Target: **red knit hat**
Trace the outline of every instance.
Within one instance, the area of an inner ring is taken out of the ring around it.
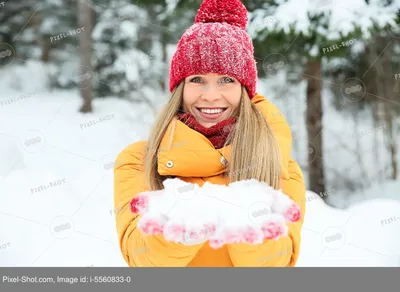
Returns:
[[[204,0],[201,4],[195,19],[195,23],[185,31],[178,43],[177,49],[172,59],[170,70],[170,92],[185,78],[190,75],[211,73],[224,74],[234,77],[247,88],[250,99],[254,97],[256,93],[257,70],[254,55],[254,49],[252,41],[249,35],[245,31],[248,19],[246,7],[238,0]]]

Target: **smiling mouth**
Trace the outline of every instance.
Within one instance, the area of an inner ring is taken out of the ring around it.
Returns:
[[[200,107],[196,107],[196,109],[203,113],[208,114],[219,114],[225,111],[228,108],[218,107],[211,107],[213,108],[209,107],[209,108],[204,107],[198,108]]]

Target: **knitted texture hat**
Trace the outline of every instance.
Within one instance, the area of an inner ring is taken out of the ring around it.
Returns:
[[[250,36],[245,32],[248,19],[246,7],[238,0],[204,0],[201,4],[196,16],[194,24],[185,31],[178,43],[177,49],[172,58],[170,70],[170,92],[185,78],[191,75],[213,73],[228,75],[238,80],[241,84],[245,86],[249,95],[250,99],[254,97],[256,93],[257,70],[254,55],[254,48]]]

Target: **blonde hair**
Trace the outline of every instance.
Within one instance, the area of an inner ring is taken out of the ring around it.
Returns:
[[[278,190],[282,171],[281,160],[278,144],[269,125],[264,116],[250,99],[244,86],[242,86],[242,91],[240,103],[234,114],[237,118],[235,125],[231,131],[225,143],[225,146],[231,144],[230,160],[227,166],[227,172],[229,176],[229,182],[233,182],[252,178],[266,183]],[[144,163],[146,183],[149,190],[158,190],[163,189],[162,182],[169,177],[160,175],[157,170],[157,155],[160,144],[166,132],[168,127],[181,109],[183,101],[183,94],[184,82],[181,82],[173,91],[168,102],[157,116],[155,122],[152,126],[147,144]]]

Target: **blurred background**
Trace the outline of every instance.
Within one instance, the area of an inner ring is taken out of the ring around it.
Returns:
[[[116,156],[127,145],[146,138],[156,114],[169,98],[169,65],[179,39],[193,21],[202,0],[36,0],[0,1],[0,266],[125,266],[116,237],[113,204],[113,169]],[[308,190],[306,206],[313,217],[306,222],[304,229],[304,248],[299,265],[400,265],[400,254],[395,247],[400,244],[400,182],[399,178],[400,148],[400,0],[242,0],[249,12],[247,31],[253,40],[258,69],[257,92],[271,100],[280,110],[290,125],[293,136],[292,155],[301,166]]]

